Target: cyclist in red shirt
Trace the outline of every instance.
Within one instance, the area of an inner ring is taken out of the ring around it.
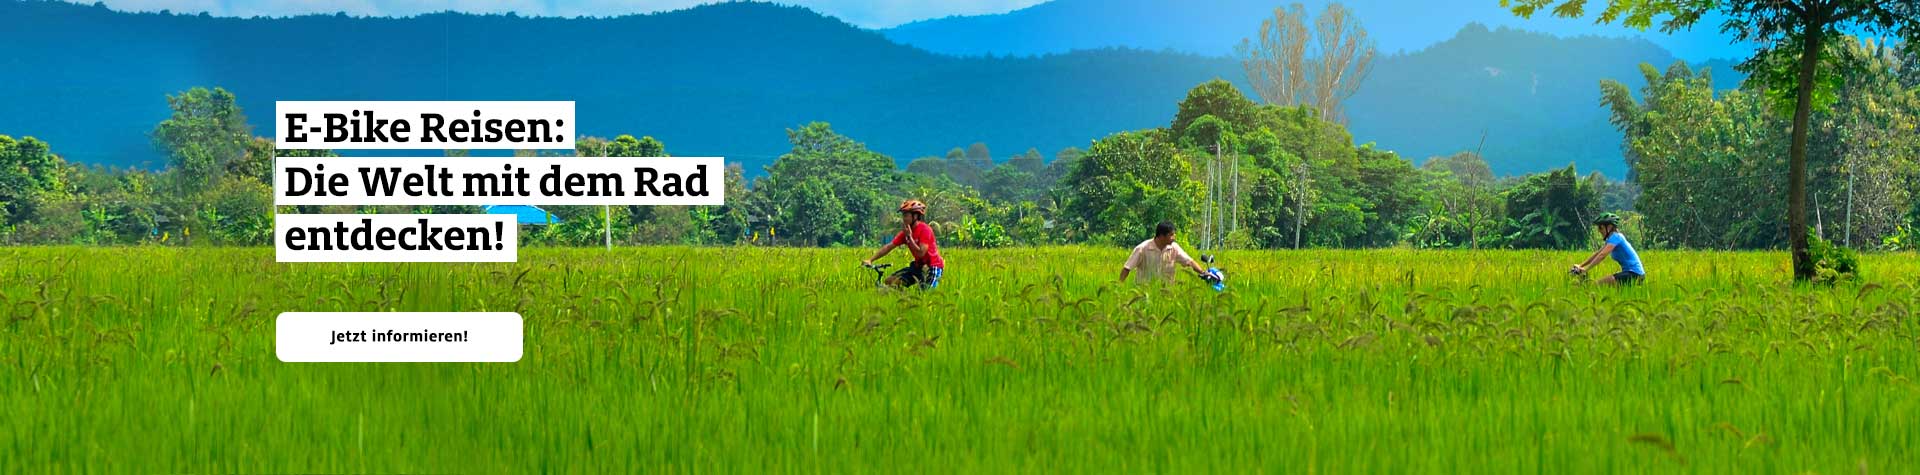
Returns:
[[[938,245],[932,229],[925,221],[926,206],[922,201],[909,199],[900,205],[903,228],[890,243],[881,247],[876,254],[862,262],[867,265],[886,256],[895,248],[904,246],[914,255],[912,264],[888,277],[886,284],[897,287],[917,285],[930,289],[938,287],[944,268],[944,262],[938,251]]]

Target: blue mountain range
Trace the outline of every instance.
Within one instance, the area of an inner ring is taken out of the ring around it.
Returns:
[[[165,161],[146,134],[169,114],[164,96],[198,86],[228,88],[238,96],[258,136],[271,136],[272,105],[275,100],[575,100],[580,133],[608,137],[622,133],[658,137],[678,156],[725,156],[755,173],[788,148],[784,130],[818,120],[904,162],[981,141],[1005,155],[1036,147],[1048,154],[1120,131],[1166,126],[1188,89],[1217,77],[1245,85],[1239,62],[1221,55],[1128,48],[1097,48],[1019,58],[937,54],[802,8],[760,3],[725,3],[651,15],[571,19],[445,13],[406,18],[356,18],[339,15],[249,19],[124,12],[61,2],[0,0],[0,46],[0,134],[41,137],[70,161],[156,167]],[[1456,25],[1444,40],[1410,52],[1385,56],[1348,109],[1356,141],[1376,143],[1414,160],[1481,146],[1497,172],[1513,174],[1578,163],[1582,168],[1623,175],[1618,138],[1598,103],[1598,82],[1605,77],[1638,82],[1638,63],[1670,64],[1678,58],[1647,39],[1564,37],[1477,25]],[[1737,84],[1738,78],[1717,67],[1722,86]]]
[[[1118,46],[1152,50],[1169,50],[1207,55],[1230,55],[1243,38],[1255,38],[1262,21],[1272,18],[1275,8],[1299,3],[1309,15],[1318,15],[1329,0],[1053,0],[1007,13],[920,20],[881,31],[890,39],[936,52],[958,55],[1037,55]],[[1383,53],[1415,52],[1451,38],[1463,26],[1473,22],[1493,28],[1517,28],[1564,37],[1601,36],[1647,40],[1688,61],[1737,60],[1751,56],[1755,45],[1732,42],[1719,28],[1726,18],[1712,14],[1702,18],[1692,29],[1671,34],[1594,23],[1591,19],[1561,19],[1542,12],[1533,18],[1519,18],[1500,5],[1500,0],[1337,0],[1353,11]]]

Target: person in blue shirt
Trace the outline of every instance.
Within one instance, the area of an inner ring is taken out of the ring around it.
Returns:
[[[1646,273],[1636,252],[1626,238],[1618,229],[1621,218],[1613,213],[1604,213],[1593,222],[1597,230],[1604,238],[1604,244],[1583,263],[1574,266],[1572,270],[1574,274],[1585,274],[1587,270],[1609,256],[1621,266],[1621,271],[1601,278],[1598,282],[1604,285],[1631,285],[1639,283],[1645,278]]]

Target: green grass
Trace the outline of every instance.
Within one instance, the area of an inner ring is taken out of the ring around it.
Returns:
[[[518,264],[275,264],[270,250],[49,248],[0,252],[0,472],[1002,472],[1544,472],[1898,473],[1920,470],[1920,260],[1911,255],[1867,255],[1865,282],[1832,287],[1791,287],[1782,253],[1646,252],[1650,284],[1623,290],[1573,286],[1564,272],[1582,253],[1362,251],[1236,252],[1226,255],[1232,290],[1218,295],[1189,278],[1170,291],[1115,284],[1123,249],[950,250],[944,288],[932,293],[878,293],[855,263],[867,250],[715,249],[523,250]],[[513,364],[286,364],[274,358],[273,320],[280,311],[519,311],[527,321],[525,358]]]

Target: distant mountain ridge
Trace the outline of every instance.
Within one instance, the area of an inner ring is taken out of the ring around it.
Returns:
[[[0,18],[11,19],[0,33],[0,70],[0,134],[39,136],[72,161],[157,166],[162,159],[145,135],[168,114],[164,96],[197,86],[222,86],[237,94],[258,136],[270,136],[273,100],[576,100],[580,134],[607,136],[623,133],[656,136],[676,155],[724,155],[754,172],[788,149],[784,130],[818,119],[902,162],[978,141],[1007,154],[1032,147],[1048,154],[1120,131],[1166,126],[1186,90],[1210,79],[1224,78],[1246,87],[1240,65],[1229,58],[1123,49],[1103,49],[1028,58],[958,57],[929,53],[801,8],[758,3],[728,3],[658,14],[601,19],[570,19],[440,14],[409,18],[306,17],[259,19],[124,13],[60,2],[0,1]],[[1349,108],[1356,141],[1374,142],[1414,160],[1474,147],[1485,130],[1487,156],[1500,173],[1533,172],[1573,162],[1617,176],[1624,171],[1615,134],[1598,105],[1598,80],[1611,77],[1637,83],[1639,62],[1672,63],[1672,54],[1641,40],[1570,38],[1469,26],[1451,40],[1417,52],[1385,57]]]
[[[1483,154],[1497,174],[1519,174],[1577,163],[1583,172],[1600,170],[1614,177],[1624,177],[1626,170],[1620,152],[1621,134],[1609,123],[1610,113],[1599,104],[1599,81],[1616,79],[1637,90],[1643,83],[1638,66],[1647,62],[1662,69],[1680,60],[1648,41],[1597,37],[1560,38],[1545,34],[1470,24],[1450,39],[1424,50],[1381,58],[1365,84],[1347,104],[1356,141],[1374,140],[1413,159],[1484,147]],[[1695,65],[1711,68],[1718,88],[1736,87],[1746,77],[1725,60]]]
[[[1037,55],[1107,47],[1127,47],[1154,50],[1164,49],[1207,55],[1229,55],[1242,38],[1255,37],[1262,21],[1271,18],[1273,9],[1300,2],[1310,14],[1317,14],[1329,0],[1053,0],[1006,13],[949,17],[912,22],[881,31],[890,39],[936,52],[957,55]],[[1645,39],[1691,61],[1744,58],[1752,53],[1753,45],[1734,45],[1718,29],[1724,19],[1711,15],[1702,19],[1693,30],[1670,35],[1654,31],[1641,32],[1615,25],[1596,25],[1589,19],[1562,19],[1543,12],[1530,19],[1519,18],[1499,6],[1499,0],[1336,0],[1355,12],[1383,53],[1418,51],[1448,39],[1458,29],[1469,23],[1527,29],[1563,37],[1592,36]]]
[[[274,100],[574,100],[581,134],[653,134],[679,155],[725,155],[741,159],[754,171],[788,148],[783,130],[822,120],[881,151],[906,159],[981,140],[1005,149],[1082,147],[1109,132],[1162,125],[1189,87],[1235,71],[1221,59],[1112,49],[1045,58],[1002,60],[951,57],[924,52],[805,9],[762,3],[722,3],[673,12],[602,19],[570,19],[438,14],[407,18],[298,17],[249,19],[132,13],[58,2],[0,1],[0,18],[9,18],[9,28],[0,30],[0,62],[11,74],[0,75],[0,134],[40,136],[72,159],[91,163],[158,164],[145,134],[167,115],[164,96],[196,86],[222,86],[236,93],[260,136],[272,135],[270,117]]]

